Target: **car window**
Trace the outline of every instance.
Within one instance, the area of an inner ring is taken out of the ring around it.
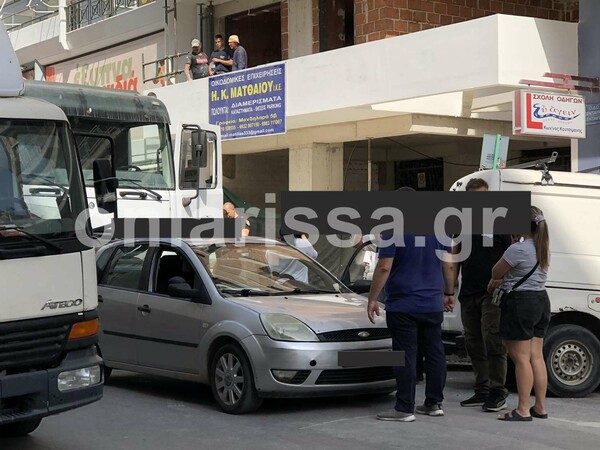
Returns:
[[[198,288],[199,281],[195,270],[192,265],[184,255],[177,251],[167,248],[162,248],[158,253],[155,261],[152,292],[165,295],[169,295],[168,290],[169,280],[176,276],[181,277],[188,283],[191,288]]]
[[[361,280],[372,280],[374,269],[377,263],[377,249],[375,245],[371,243],[361,248],[350,262],[348,268],[348,273],[349,283],[354,283]]]
[[[105,272],[103,284],[113,287],[123,288],[128,289],[139,290],[141,285],[144,262],[148,251],[148,246],[144,245],[129,247],[121,247],[116,250]]]

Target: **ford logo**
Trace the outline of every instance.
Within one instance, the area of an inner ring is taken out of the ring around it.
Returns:
[[[362,331],[358,333],[358,336],[362,338],[366,338],[370,336],[370,333],[366,331]]]

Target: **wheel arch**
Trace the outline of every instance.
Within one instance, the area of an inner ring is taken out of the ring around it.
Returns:
[[[596,337],[600,342],[600,319],[591,314],[579,311],[566,311],[552,315],[550,323],[550,327],[554,327],[560,325],[577,325],[587,329],[596,336]]]

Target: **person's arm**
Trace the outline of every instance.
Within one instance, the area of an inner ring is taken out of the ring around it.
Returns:
[[[184,72],[187,79],[187,81],[192,81],[192,78],[190,74],[190,64],[188,63],[186,63],[184,67]]]
[[[224,60],[220,58],[216,58],[216,57],[212,59],[212,62],[219,63],[223,65],[231,67],[233,64],[233,60],[229,59],[228,60]]]
[[[382,255],[378,261],[374,271],[371,283],[368,300],[367,313],[370,321],[374,324],[375,322],[375,316],[379,316],[380,314],[378,302],[378,298],[389,277],[393,261],[393,257],[382,257]]]
[[[488,293],[493,293],[495,289],[501,285],[506,274],[512,267],[503,257],[493,266],[492,270],[491,279],[488,285]]]
[[[448,312],[453,311],[455,304],[455,295],[454,288],[455,290],[457,276],[456,275],[456,263],[448,261],[443,261],[442,266],[445,289],[444,296],[444,310]]]

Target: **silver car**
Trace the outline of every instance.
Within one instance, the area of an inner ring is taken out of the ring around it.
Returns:
[[[366,298],[353,293],[319,264],[293,247],[274,241],[247,238],[244,246],[231,242],[189,241],[177,239],[154,241],[115,242],[101,249],[97,256],[99,291],[99,313],[102,326],[100,350],[105,362],[107,379],[112,368],[196,381],[210,385],[215,399],[224,412],[237,414],[258,409],[264,397],[300,397],[392,392],[396,387],[392,367],[342,367],[338,365],[338,351],[361,351],[391,350],[391,341],[383,312],[376,325],[370,324],[366,312]]]

